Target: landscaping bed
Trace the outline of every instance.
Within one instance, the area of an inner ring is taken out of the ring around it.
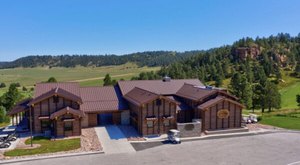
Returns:
[[[60,139],[52,139],[41,136],[34,137],[33,142],[33,147],[30,146],[30,139],[28,135],[24,135],[26,136],[21,138],[17,145],[16,149],[9,151],[4,152],[6,153],[0,153],[0,159],[15,159],[31,157],[42,156],[46,156],[66,154],[75,153],[93,152],[102,151],[102,147],[95,132],[94,128],[83,128],[82,131],[82,135],[77,137],[64,138]]]

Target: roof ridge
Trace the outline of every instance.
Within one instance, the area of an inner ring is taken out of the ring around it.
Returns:
[[[139,87],[134,87],[131,91],[135,89],[136,88],[150,93],[157,95],[162,95],[157,93],[141,88]],[[130,92],[130,91],[129,90],[129,92]]]
[[[35,85],[40,84],[71,84],[69,83],[75,84],[79,84],[79,82],[38,82],[34,84],[37,84]]]
[[[86,86],[82,87],[79,87],[80,89],[83,88],[81,89],[86,88],[114,88],[114,86]]]
[[[157,79],[155,80],[128,80],[118,81],[118,83],[121,82],[131,82],[144,81],[162,81],[163,83],[163,80],[161,79]],[[172,81],[183,80],[197,80],[201,82],[199,79],[195,78],[196,79],[171,79],[171,83]]]

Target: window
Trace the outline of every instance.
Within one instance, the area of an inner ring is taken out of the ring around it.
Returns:
[[[53,99],[53,103],[58,103],[59,101],[59,97],[58,96],[54,96]]]
[[[41,127],[42,131],[50,130],[51,126],[50,128],[51,124],[49,120],[41,120]]]
[[[159,99],[156,100],[156,105],[159,106],[162,104],[162,101]]]
[[[164,122],[163,123],[165,127],[171,126],[170,125],[170,120],[166,119],[162,121]]]
[[[147,122],[147,126],[148,128],[152,128],[154,125],[154,121],[150,121],[152,120],[148,121]]]
[[[72,131],[73,129],[73,122],[65,122],[64,125],[64,131]]]

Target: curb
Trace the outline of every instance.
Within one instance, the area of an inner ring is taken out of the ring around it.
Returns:
[[[237,133],[227,134],[209,135],[197,137],[193,137],[181,138],[181,140],[182,142],[187,141],[204,140],[215,139],[224,138],[235,137],[250,136],[264,134],[276,133],[278,131],[266,131],[262,132],[255,132]],[[145,143],[158,142],[162,142],[167,140],[167,138],[163,138],[155,140],[141,141],[130,141],[130,143]]]
[[[33,158],[24,158],[8,160],[3,160],[1,161],[0,159],[0,164],[5,164],[14,163],[23,162],[39,160],[44,159],[42,160],[49,159],[58,158],[69,157],[80,156],[91,155],[100,154],[104,154],[104,151],[97,151],[95,152],[88,152],[74,153],[59,155],[42,156],[38,156]]]

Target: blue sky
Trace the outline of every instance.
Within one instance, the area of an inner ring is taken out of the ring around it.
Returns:
[[[160,50],[169,50],[180,51],[206,49],[229,44],[243,37],[267,36],[281,32],[286,32],[296,36],[300,31],[300,0],[294,0],[181,0],[77,0],[10,0],[0,0],[0,61],[8,61],[28,55],[47,54],[51,55],[70,54],[123,54],[141,51]]]

